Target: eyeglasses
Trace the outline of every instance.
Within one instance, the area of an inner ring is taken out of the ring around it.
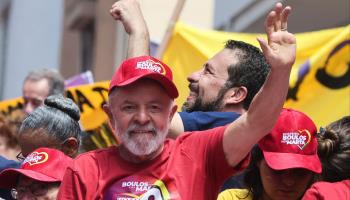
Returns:
[[[25,156],[23,156],[22,152],[20,152],[16,155],[16,159],[21,162],[23,162],[25,160]]]
[[[19,187],[11,189],[11,196],[15,199],[20,199],[24,196],[23,195],[29,192],[34,196],[41,196],[45,195],[48,191],[49,187],[50,184],[44,183],[42,184],[35,184],[29,185],[25,187]]]
[[[13,199],[22,199],[23,197],[23,195],[28,194],[29,191],[31,195],[35,197],[37,197],[45,195],[49,190],[50,189],[55,187],[59,188],[60,184],[59,182],[52,183],[42,182],[41,183],[37,183],[26,186],[22,186],[15,188],[11,189],[11,195]]]

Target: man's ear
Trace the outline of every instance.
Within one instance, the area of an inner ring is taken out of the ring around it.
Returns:
[[[113,129],[114,129],[115,125],[114,122],[114,120],[115,122],[114,117],[112,113],[108,104],[104,104],[102,108],[103,108],[104,112],[107,114],[109,121],[110,124]]]
[[[67,155],[71,157],[75,157],[78,153],[79,147],[79,142],[77,138],[71,137],[67,139],[62,145],[62,151]]]
[[[228,105],[230,105],[235,104],[233,105],[239,104],[243,102],[247,96],[247,88],[243,86],[239,86],[241,87],[234,87],[228,90],[225,95],[225,103]]]
[[[169,120],[170,124],[172,120],[174,116],[174,115],[177,111],[177,106],[174,102],[173,104],[170,112]]]

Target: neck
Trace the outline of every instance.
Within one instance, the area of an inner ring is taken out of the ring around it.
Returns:
[[[129,162],[137,164],[142,163],[153,160],[155,158],[162,153],[164,145],[160,146],[160,148],[159,148],[155,151],[150,154],[146,155],[136,155],[130,152],[125,146],[121,144],[121,145],[118,146],[119,152],[119,154],[122,158],[123,159]]]
[[[230,105],[232,106],[229,105],[227,105],[223,107],[220,111],[225,112],[234,112],[240,114],[242,114],[246,112],[246,110],[241,106]]]

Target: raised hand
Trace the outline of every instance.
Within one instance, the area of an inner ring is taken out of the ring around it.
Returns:
[[[121,21],[127,34],[129,35],[128,49],[127,58],[145,55],[149,55],[149,34],[148,29],[140,8],[139,2],[136,0],[120,0],[113,4],[111,10],[110,8],[110,13],[115,20]]]
[[[139,2],[136,0],[120,0],[113,4],[111,10],[110,8],[110,13],[115,20],[119,20],[122,22],[126,32],[130,35],[136,32],[136,33],[147,30],[146,24],[143,17],[140,7]]]
[[[265,30],[267,34],[268,42],[261,38],[257,38],[267,61],[270,65],[272,69],[286,69],[290,70],[295,61],[296,51],[296,41],[295,36],[287,31],[287,23],[288,17],[291,11],[291,7],[288,6],[284,8],[281,3],[277,3],[273,11],[270,12],[266,18],[265,23]]]

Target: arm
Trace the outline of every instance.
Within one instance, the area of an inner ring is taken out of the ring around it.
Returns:
[[[167,136],[167,137],[175,139],[179,136],[184,132],[184,125],[181,117],[179,113],[175,112],[177,113],[175,113],[170,125],[169,132]]]
[[[149,55],[149,46],[150,48],[149,34],[147,26],[141,11],[140,6],[137,0],[120,0],[113,4],[111,10],[110,8],[110,13],[115,20],[121,21],[127,34],[129,35],[128,47],[127,58],[135,57],[145,55]]]
[[[254,144],[255,144],[272,129],[279,115],[286,97],[288,89],[290,72],[295,59],[296,49],[296,44],[295,37],[286,31],[287,25],[287,19],[291,10],[290,6],[283,9],[281,3],[277,3],[275,9],[268,14],[265,23],[265,29],[267,34],[268,42],[262,39],[258,39],[265,57],[271,68],[271,70],[263,86],[254,98],[248,111],[225,129],[223,140],[223,147],[226,159],[231,166],[234,166],[240,162],[249,152]]]

